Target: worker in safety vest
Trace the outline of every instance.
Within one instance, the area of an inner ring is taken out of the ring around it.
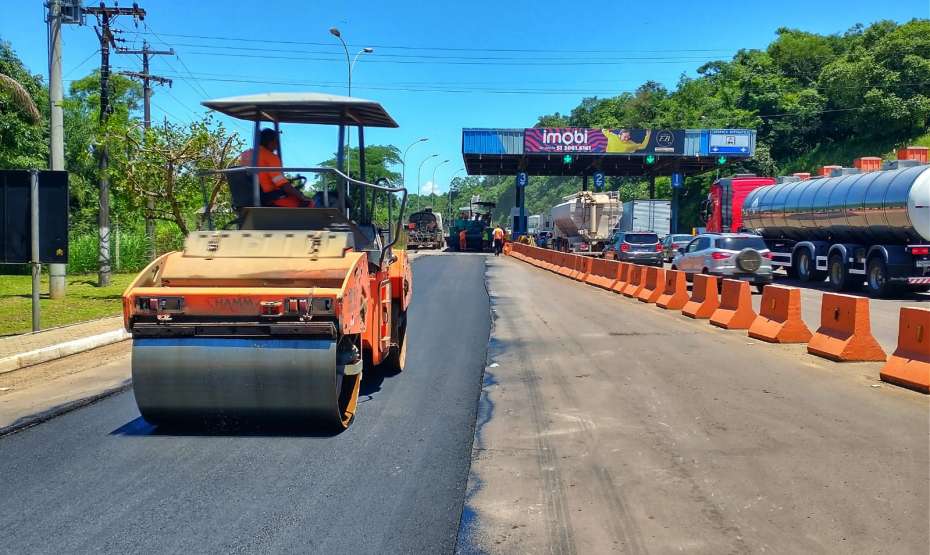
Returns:
[[[498,224],[494,229],[492,235],[493,240],[493,244],[495,256],[499,256],[503,248],[505,232]]]
[[[459,241],[459,251],[467,251],[467,234],[465,229],[461,229],[458,235]]]
[[[313,200],[295,188],[287,178],[279,171],[263,171],[258,174],[259,183],[261,191],[261,206],[290,207],[314,207]],[[260,134],[260,142],[257,161],[253,161],[253,149],[248,149],[240,155],[240,166],[253,166],[253,162],[255,167],[282,168],[281,158],[276,153],[279,148],[278,134],[272,129],[263,129]]]

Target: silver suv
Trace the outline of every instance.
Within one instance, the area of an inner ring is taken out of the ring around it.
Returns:
[[[755,285],[760,292],[765,285],[772,283],[771,253],[760,236],[749,234],[731,233],[697,235],[686,247],[679,249],[679,254],[672,260],[672,268],[684,271],[689,279],[695,274],[700,273],[749,281]]]

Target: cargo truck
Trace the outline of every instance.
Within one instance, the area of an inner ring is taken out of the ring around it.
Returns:
[[[550,212],[553,228],[553,242],[562,249],[580,253],[600,253],[620,218],[622,209],[616,191],[602,192],[582,191],[563,197],[563,202],[553,207]]]
[[[802,282],[816,282],[828,278],[831,288],[837,291],[848,291],[864,285],[869,293],[876,296],[886,296],[906,288],[919,291],[930,291],[930,167],[912,159],[886,163],[882,171],[863,172],[850,168],[834,168],[829,176],[776,183],[775,179],[752,176],[741,176],[719,180],[712,186],[706,209],[708,231],[751,231],[761,235],[771,251],[773,267],[782,268]],[[733,199],[740,194],[744,197],[739,204]]]
[[[671,200],[651,200],[642,199],[634,200],[623,203],[621,217],[615,230],[620,232],[637,231],[650,231],[656,233],[661,239],[671,232]]]

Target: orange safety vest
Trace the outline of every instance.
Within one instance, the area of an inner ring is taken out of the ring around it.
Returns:
[[[262,172],[258,174],[260,187],[263,193],[273,193],[289,182],[281,172]],[[259,167],[276,168],[282,168],[282,163],[280,157],[270,150],[263,146],[259,146],[258,159],[255,166]],[[285,195],[271,200],[270,204],[281,207],[297,207],[301,205],[300,200]],[[252,166],[253,162],[253,149],[248,149],[240,155],[240,166]]]
[[[494,240],[503,240],[504,238],[504,233],[503,229],[499,228],[495,228],[493,232],[493,236]]]

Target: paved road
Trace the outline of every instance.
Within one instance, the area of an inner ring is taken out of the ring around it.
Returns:
[[[489,327],[488,299],[484,284],[484,256],[422,257],[414,263],[415,299],[411,311],[408,370],[397,377],[367,380],[356,423],[336,438],[257,434],[161,435],[139,418],[131,393],[121,394],[0,440],[0,553],[65,553],[98,551],[116,553],[191,552],[439,553],[452,551],[458,529],[469,462],[481,372],[485,364]]]
[[[466,515],[458,551],[509,553],[750,553],[927,553],[930,495],[928,397],[878,382],[878,364],[836,364],[805,354],[803,347],[770,345],[747,338],[744,332],[729,332],[543,271],[510,258],[490,260],[488,279],[495,317],[490,354],[492,362],[485,376]]]

